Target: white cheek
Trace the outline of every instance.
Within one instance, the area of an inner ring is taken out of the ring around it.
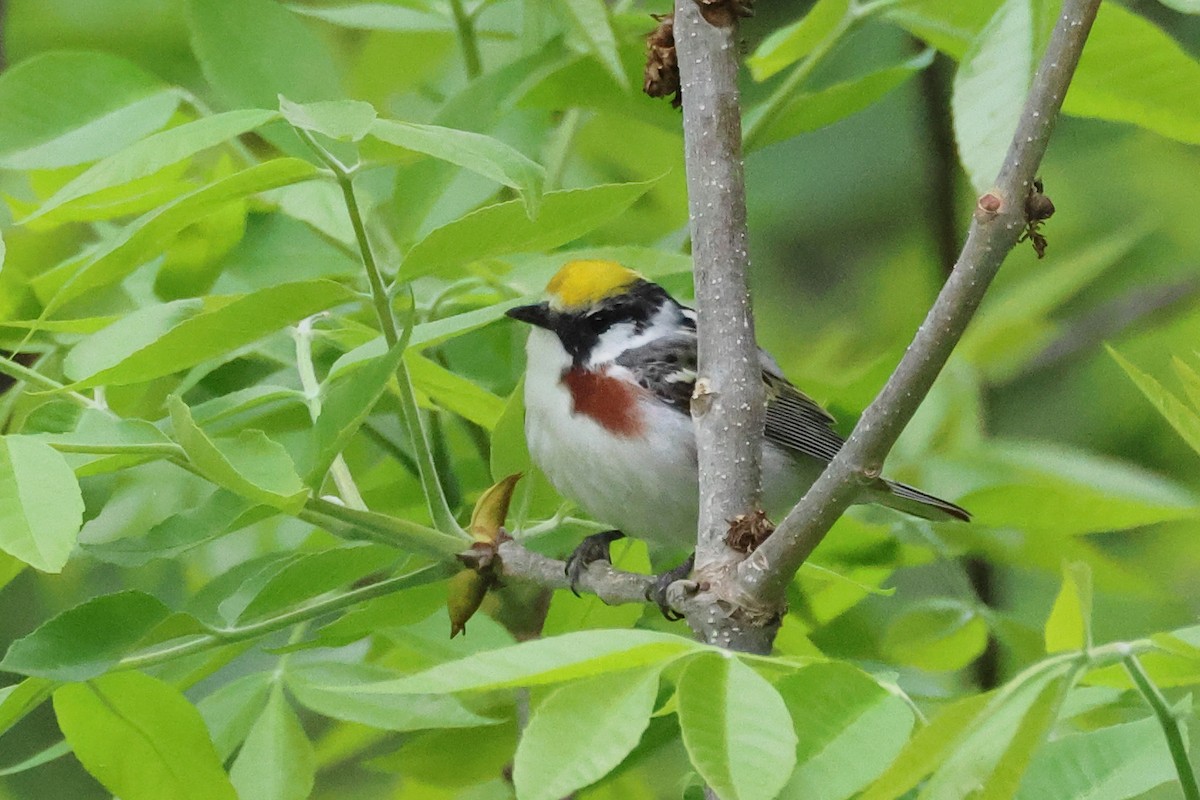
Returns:
[[[637,333],[633,323],[621,323],[614,325],[602,334],[587,360],[588,368],[611,362],[627,351],[644,345],[664,336],[678,332],[680,312],[676,307],[668,304],[661,307],[655,314],[641,332]]]

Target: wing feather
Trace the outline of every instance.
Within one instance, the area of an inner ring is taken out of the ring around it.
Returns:
[[[769,354],[759,350],[767,396],[765,435],[768,440],[788,451],[828,462],[835,456],[845,440],[832,429],[835,419],[818,404],[789,382]],[[690,413],[690,403],[696,377],[697,359],[696,337],[693,330],[683,329],[622,353],[616,360],[617,364],[629,370],[640,385],[664,403],[684,413]]]

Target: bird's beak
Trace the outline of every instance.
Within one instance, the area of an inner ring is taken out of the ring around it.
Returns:
[[[550,308],[548,303],[543,302],[536,304],[514,307],[505,312],[508,317],[539,327],[547,329],[553,329],[556,315]]]

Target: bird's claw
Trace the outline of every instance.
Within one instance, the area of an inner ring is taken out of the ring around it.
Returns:
[[[623,532],[616,530],[610,530],[588,536],[579,545],[566,560],[564,572],[568,579],[568,585],[573,594],[579,598],[578,586],[590,563],[601,561],[611,563],[610,546],[612,542],[624,537]]]
[[[674,583],[688,578],[694,568],[695,555],[693,554],[678,566],[654,577],[653,581],[646,589],[646,599],[656,604],[667,621],[676,621],[684,619],[684,615],[676,611],[669,602],[668,589]]]

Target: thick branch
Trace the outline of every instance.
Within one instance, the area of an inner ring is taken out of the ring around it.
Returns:
[[[779,599],[790,579],[840,515],[856,499],[865,484],[878,476],[886,455],[923,400],[963,332],[1004,259],[1026,226],[1024,203],[1044,155],[1064,97],[1101,0],[1066,0],[1033,84],[995,186],[980,198],[968,237],[954,269],[901,362],[877,398],[864,413],[845,446],[797,506],[786,517],[771,537],[739,567],[739,577],[748,594],[766,602]]]
[[[717,26],[706,22],[694,0],[677,0],[674,28],[681,77],[685,155],[698,314],[699,377],[691,408],[697,435],[701,500],[697,553],[698,573],[714,562],[730,561],[733,554],[724,543],[730,520],[759,508],[764,396],[747,283],[748,259],[744,182],[742,163],[739,96],[737,84],[738,54],[737,25]]]

